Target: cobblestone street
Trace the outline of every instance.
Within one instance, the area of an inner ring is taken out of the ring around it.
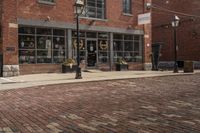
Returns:
[[[200,74],[196,74],[194,75],[160,77],[108,81],[81,83],[66,84],[43,86],[20,89],[0,91],[0,133],[158,133],[200,133]]]

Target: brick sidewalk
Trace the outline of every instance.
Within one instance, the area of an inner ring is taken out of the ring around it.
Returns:
[[[172,71],[119,71],[103,72],[99,71],[97,72],[84,72],[82,73],[83,79],[75,79],[75,73],[68,73],[64,74],[60,73],[51,73],[41,74],[23,75],[15,77],[5,78],[0,78],[0,90],[12,89],[21,88],[31,87],[41,85],[47,85],[54,84],[69,83],[85,82],[94,81],[101,81],[117,79],[130,79],[135,78],[154,77],[170,76],[175,75],[190,75],[194,73],[185,73],[181,72],[177,73],[173,73]],[[195,73],[200,73],[200,71],[199,70],[195,70]]]
[[[174,76],[134,79],[94,82],[84,83],[68,84],[44,86],[21,89],[0,91],[0,133],[158,133],[196,133],[200,132],[200,82],[200,74],[194,74],[196,75],[180,76]]]

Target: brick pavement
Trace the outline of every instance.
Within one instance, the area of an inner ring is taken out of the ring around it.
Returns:
[[[0,133],[158,133],[196,133],[200,132],[200,82],[200,74],[194,74],[196,75],[180,76],[157,77],[151,78],[132,79],[109,81],[94,82],[86,83],[66,84],[43,86],[21,89],[0,91]]]

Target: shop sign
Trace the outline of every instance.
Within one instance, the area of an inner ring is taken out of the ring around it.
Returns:
[[[15,51],[15,47],[6,47],[6,51],[11,52]]]
[[[9,23],[9,28],[18,28],[18,24],[13,23]]]
[[[151,13],[146,13],[144,14],[139,14],[138,17],[138,25],[147,24],[151,23]]]

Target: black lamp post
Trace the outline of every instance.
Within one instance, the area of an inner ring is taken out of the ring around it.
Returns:
[[[177,36],[176,32],[178,25],[179,27],[180,18],[179,17],[175,15],[172,22],[172,25],[174,33],[174,73],[178,73],[178,69],[177,58],[177,53],[178,49],[177,42]]]
[[[84,8],[84,1],[82,0],[76,0],[75,4],[74,4],[76,16],[77,28],[77,42],[76,40],[77,44],[76,46],[77,50],[77,62],[76,75],[75,79],[82,79],[82,77],[80,65],[80,49],[79,45],[80,46],[79,31],[79,17],[82,13]]]

